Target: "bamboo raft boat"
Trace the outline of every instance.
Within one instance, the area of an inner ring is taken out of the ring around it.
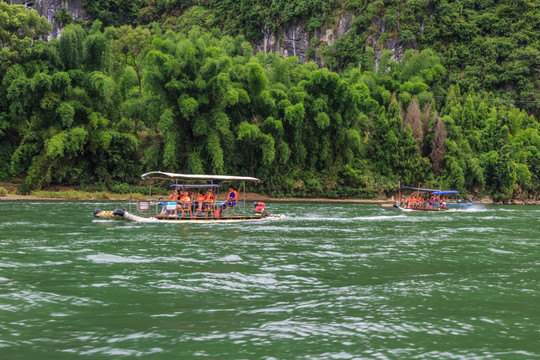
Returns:
[[[199,204],[190,200],[188,204],[181,201],[165,201],[161,198],[152,201],[151,186],[148,200],[139,200],[136,204],[135,212],[131,212],[131,201],[129,211],[125,209],[104,210],[96,209],[92,212],[94,216],[101,219],[127,220],[137,222],[190,223],[226,223],[259,222],[283,220],[286,215],[278,214],[272,214],[265,209],[266,204],[259,202],[254,202],[251,210],[246,206],[245,193],[245,182],[248,181],[257,183],[261,181],[257,178],[225,175],[205,175],[183,174],[154,171],[142,175],[141,179],[147,179],[167,181],[175,181],[169,186],[177,190],[198,189],[206,189],[210,193],[214,190],[219,189],[224,182],[241,182],[243,186],[244,200],[236,199],[232,201],[216,201],[209,203]],[[155,209],[152,215],[152,208]]]

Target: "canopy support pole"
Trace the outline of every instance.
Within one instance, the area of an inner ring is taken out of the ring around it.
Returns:
[[[244,213],[245,215],[246,213],[246,188],[245,181],[243,181],[243,195],[244,211],[243,209]]]

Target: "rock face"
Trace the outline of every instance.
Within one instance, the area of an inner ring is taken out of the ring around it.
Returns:
[[[88,19],[88,17],[84,11],[83,6],[83,0],[8,0],[4,2],[11,4],[23,4],[27,8],[34,8],[39,14],[44,16],[53,26],[52,32],[48,38],[59,38],[62,29],[54,18],[57,12],[62,8],[66,8],[70,13],[73,19],[79,18]]]
[[[307,31],[304,24],[296,24],[287,29],[284,29],[278,37],[270,32],[271,31],[263,28],[263,39],[256,47],[256,51],[264,51],[266,54],[270,52],[278,52],[282,54],[286,57],[293,56],[297,56],[302,63],[306,57],[306,53],[309,46],[309,39]]]
[[[332,27],[317,29],[311,37],[304,23],[298,23],[282,30],[277,34],[273,34],[269,29],[262,29],[263,37],[262,41],[255,45],[256,52],[263,51],[266,53],[273,52],[281,53],[284,57],[293,56],[297,56],[300,62],[305,62],[307,53],[311,42],[314,38],[316,43],[325,43],[330,46],[340,37],[345,35],[350,29],[353,16],[346,13],[337,19],[337,23]],[[319,65],[323,65],[323,60],[315,52],[315,58],[310,60],[315,60]]]
[[[346,36],[351,28],[354,18],[352,14],[348,13],[343,13],[337,20],[335,24],[318,29],[312,34],[309,33],[304,23],[298,23],[283,29],[277,34],[273,34],[270,30],[262,28],[263,38],[255,47],[255,51],[273,52],[281,53],[284,57],[293,56],[297,56],[300,61],[313,60],[320,66],[324,66],[324,59],[319,56],[317,49],[320,45],[333,45],[341,36]],[[404,53],[405,48],[399,39],[394,39],[390,38],[383,43],[379,42],[380,35],[386,32],[382,19],[375,19],[372,23],[372,27],[377,29],[376,33],[369,36],[365,45],[373,47],[375,51],[375,62],[378,63],[378,60],[382,54],[383,49],[391,50],[393,53],[392,59],[399,61]],[[310,44],[314,44],[318,47],[313,47],[309,60],[307,55]]]

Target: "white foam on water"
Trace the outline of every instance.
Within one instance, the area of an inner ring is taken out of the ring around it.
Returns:
[[[139,333],[135,333],[122,336],[116,336],[111,338],[106,341],[109,343],[114,343],[129,340],[139,339],[158,338],[164,338],[165,336],[160,334],[149,332],[151,333],[147,333],[137,332]]]
[[[86,256],[86,260],[96,263],[106,264],[109,263],[147,263],[152,262],[155,260],[145,258],[138,256],[131,256],[127,257],[109,254],[98,254],[96,255],[90,255]]]
[[[467,207],[453,208],[461,212],[470,212],[474,213],[481,212],[493,212],[497,210],[493,209],[490,209],[483,205],[473,205],[469,207]]]
[[[514,217],[510,217],[506,216],[506,217],[497,216],[493,215],[494,216],[485,216],[479,217],[476,219],[483,220],[511,220],[515,219]]]
[[[50,315],[53,317],[67,317],[70,315],[66,313],[51,313]]]
[[[217,260],[217,261],[230,262],[239,262],[244,260],[239,256],[237,255],[232,254],[234,255],[228,255]]]
[[[492,252],[502,254],[515,254],[515,252],[505,250],[490,248],[487,249],[491,251]]]
[[[466,228],[462,228],[454,229],[453,233],[454,232],[460,231],[474,232],[479,233],[494,232],[498,232],[501,230],[496,228],[482,227],[468,227]]]

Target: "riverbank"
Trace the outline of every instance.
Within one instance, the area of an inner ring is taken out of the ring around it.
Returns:
[[[108,192],[89,192],[79,191],[68,188],[56,191],[37,191],[29,195],[23,195],[15,194],[15,188],[8,190],[8,195],[0,198],[0,200],[25,201],[48,201],[52,200],[65,201],[116,201],[145,200],[149,197],[145,194],[119,194]],[[251,192],[249,192],[244,195],[240,194],[240,199],[250,202],[254,201],[271,202],[284,202],[337,203],[364,203],[368,204],[389,203],[393,202],[393,197],[388,198],[364,199],[351,198],[339,199],[324,198],[272,197]],[[483,205],[496,204],[525,205],[540,205],[540,200],[526,200],[526,201],[514,199],[506,202],[496,202],[491,198],[486,196],[482,198],[474,198],[466,199],[478,204],[485,204]],[[0,182],[0,187],[5,187]]]

